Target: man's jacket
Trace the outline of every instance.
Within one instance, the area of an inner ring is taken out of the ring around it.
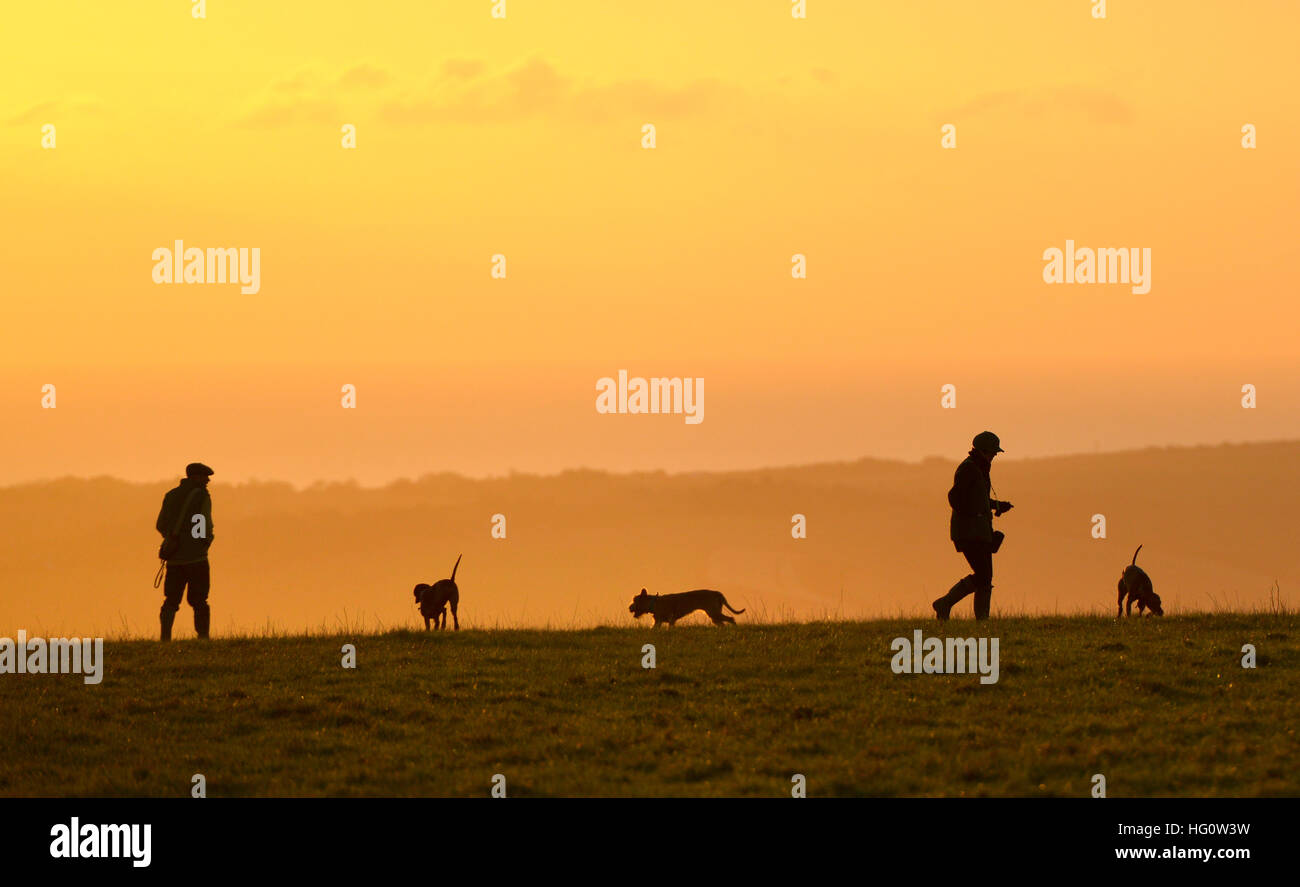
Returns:
[[[167,565],[178,565],[194,563],[206,560],[208,548],[213,540],[212,505],[210,494],[202,486],[186,478],[165,494],[155,527],[165,537],[170,536],[180,523],[177,535],[179,545],[173,556],[167,559]],[[204,516],[205,537],[195,538],[196,525],[192,517],[198,513]],[[198,493],[192,498],[185,514],[181,516],[181,511],[190,495],[195,489]]]
[[[988,464],[971,454],[956,469],[953,485],[948,494],[948,500],[952,510],[950,525],[950,537],[959,551],[966,542],[992,543],[992,514],[994,502],[990,497],[991,484]]]

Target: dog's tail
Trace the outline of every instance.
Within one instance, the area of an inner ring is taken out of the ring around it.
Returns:
[[[1141,544],[1140,544],[1134,554],[1131,564],[1134,567],[1136,563],[1136,557],[1142,546]]]
[[[743,609],[736,609],[729,604],[726,599],[724,594],[723,597],[723,606],[730,610],[734,614],[742,614],[746,611]]]
[[[459,555],[451,573],[451,581],[455,582],[456,571],[463,555]]]

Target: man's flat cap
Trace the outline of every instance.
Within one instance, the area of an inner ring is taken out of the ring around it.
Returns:
[[[1004,452],[1000,445],[1000,441],[997,435],[990,431],[984,431],[975,436],[972,443],[975,448],[985,452],[997,453],[998,452]]]
[[[187,477],[210,476],[214,474],[214,470],[202,463],[196,462],[187,464],[185,473]]]

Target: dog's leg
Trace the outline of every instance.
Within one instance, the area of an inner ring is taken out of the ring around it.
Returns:
[[[1126,599],[1125,616],[1131,616],[1131,612],[1134,599],[1131,595]]]
[[[1123,615],[1123,603],[1125,592],[1122,578],[1118,587],[1117,612],[1117,619]]]
[[[459,631],[458,614],[458,599],[453,599],[450,605],[454,626],[454,630]]]
[[[424,618],[425,630],[428,631],[430,630],[430,622],[429,617],[425,616]]]

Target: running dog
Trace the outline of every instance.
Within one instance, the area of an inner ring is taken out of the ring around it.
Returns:
[[[679,619],[697,610],[703,610],[715,624],[735,623],[735,619],[722,613],[723,606],[735,614],[743,614],[744,610],[737,610],[728,603],[722,593],[716,590],[702,589],[681,593],[650,596],[644,587],[633,599],[628,611],[637,619],[648,613],[653,615],[654,620],[653,627],[657,627],[664,621],[670,627]]]

